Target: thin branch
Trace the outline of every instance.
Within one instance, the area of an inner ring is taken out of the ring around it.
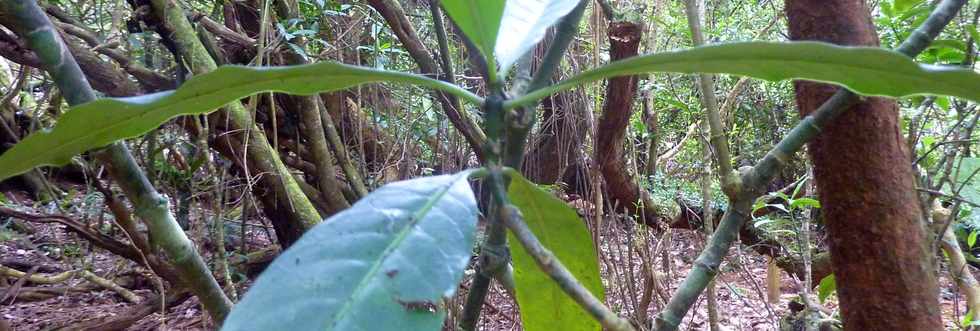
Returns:
[[[605,330],[618,331],[632,331],[636,329],[625,319],[621,318],[607,307],[576,279],[572,273],[566,268],[550,250],[546,249],[536,237],[524,221],[520,212],[514,205],[506,204],[501,211],[503,219],[508,227],[526,250],[528,254],[532,256],[539,267],[553,279],[559,286],[566,293],[602,325]]]
[[[179,270],[184,281],[199,298],[205,308],[215,320],[221,321],[231,309],[231,303],[220,288],[193,244],[179,226],[169,209],[169,202],[152,186],[126,146],[118,141],[97,154],[100,160],[110,165],[110,172],[135,207],[136,213],[147,222],[153,234]],[[63,43],[51,22],[34,0],[9,0],[0,2],[1,9],[14,17],[17,32],[39,56],[43,67],[52,77],[70,104],[77,105],[95,100],[96,96],[77,63]]]
[[[841,89],[809,116],[800,121],[756,166],[740,170],[742,185],[729,204],[721,222],[710,242],[694,263],[694,267],[655,321],[654,329],[660,331],[672,331],[678,328],[681,321],[716,274],[722,260],[737,237],[738,231],[750,217],[752,202],[765,191],[765,187],[785,164],[790,156],[801,149],[803,145],[819,134],[820,128],[829,123],[858,100],[855,94],[845,89]],[[934,39],[950,21],[958,10],[965,4],[967,0],[944,0],[911,37],[898,48],[907,56],[914,57]]]

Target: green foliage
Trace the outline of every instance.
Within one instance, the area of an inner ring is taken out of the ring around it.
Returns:
[[[385,71],[326,62],[317,64],[289,67],[255,68],[231,66],[194,78],[175,91],[128,98],[103,99],[75,107],[61,118],[52,131],[34,133],[0,156],[0,180],[25,172],[38,165],[64,165],[75,155],[123,139],[138,136],[179,115],[207,113],[232,100],[262,91],[276,91],[307,95],[325,91],[339,90],[366,83],[384,81],[416,84],[453,93],[473,103],[480,103],[482,99],[460,87],[413,74]],[[840,83],[860,93],[895,97],[918,94],[946,94],[980,101],[980,91],[972,87],[980,85],[980,75],[969,70],[918,65],[900,54],[876,48],[856,48],[809,42],[787,43],[762,43],[756,42],[707,46],[681,51],[642,56],[620,61],[586,72],[555,85],[507,102],[507,107],[530,104],[547,95],[585,83],[614,76],[661,71],[692,73],[698,71],[746,75],[771,80],[798,78]]]
[[[599,271],[597,254],[592,243],[591,236],[583,220],[579,218],[576,212],[562,201],[532,183],[516,172],[510,172],[511,182],[508,193],[514,204],[520,209],[526,223],[545,247],[551,250],[582,284],[601,300],[604,294]],[[523,325],[526,330],[600,330],[599,324],[561,289],[547,274],[540,270],[532,257],[526,253],[521,245],[511,244],[517,295]],[[511,242],[518,242],[511,233]]]
[[[819,42],[743,42],[737,43],[710,45],[683,50],[635,57],[611,63],[601,67],[586,71],[559,83],[507,102],[505,108],[528,105],[544,97],[582,84],[612,77],[655,72],[704,73],[733,74],[775,81],[790,79],[801,79],[839,84],[863,95],[898,97],[925,94],[948,95],[976,101],[980,100],[980,75],[969,69],[920,65],[898,52],[872,47],[845,47]]]
[[[487,61],[489,74],[495,73],[494,51],[497,40],[502,18],[504,13],[506,1],[466,0],[445,0],[440,2],[447,14],[460,29],[463,33],[477,48]]]
[[[226,66],[207,74],[198,76],[185,83],[177,90],[135,97],[112,99],[102,99],[74,107],[60,118],[53,130],[34,133],[0,156],[0,180],[20,174],[40,165],[63,165],[68,163],[72,157],[88,150],[105,146],[117,140],[139,136],[178,116],[208,113],[231,101],[263,91],[273,91],[307,95],[328,91],[339,90],[367,83],[383,81],[414,84],[442,90],[455,94],[470,102],[479,104],[481,99],[460,87],[425,77],[408,73],[385,71],[327,62],[301,66],[256,68],[237,66]]]
[[[477,217],[476,202],[467,180],[470,171],[457,174],[423,178],[389,184],[378,189],[347,210],[334,216],[313,228],[269,266],[227,318],[223,330],[438,330],[446,314],[443,300],[452,296],[470,259]]]
[[[972,330],[973,327],[980,326],[980,321],[974,319],[974,310],[969,310],[964,316],[960,322],[960,326],[965,330]]]
[[[968,157],[960,159],[952,177],[954,178],[955,187],[951,188],[947,187],[949,194],[957,193],[965,199],[975,203],[980,203],[980,158],[975,158]]]
[[[835,277],[832,273],[821,280],[818,286],[818,298],[822,304],[831,294],[833,294],[836,290],[836,282]]]
[[[943,188],[944,193],[951,195],[957,195],[963,199],[972,203],[980,203],[980,158],[973,158],[968,157],[960,159],[950,177],[953,178],[954,186],[945,185]],[[961,204],[962,213],[956,218],[964,221],[965,230],[969,233],[976,229],[980,228],[980,213],[975,212],[973,206],[968,204]]]

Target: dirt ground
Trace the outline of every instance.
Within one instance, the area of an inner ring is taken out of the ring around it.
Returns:
[[[666,249],[669,264],[659,255],[651,262],[650,258],[659,241],[649,229],[627,226],[621,222],[609,222],[600,232],[600,263],[606,287],[607,304],[625,316],[634,316],[643,292],[643,264],[648,263],[663,276],[665,289],[654,291],[653,298],[647,310],[647,316],[654,316],[663,304],[663,297],[669,296],[683,279],[704,242],[700,235],[687,231],[674,231]],[[787,314],[787,303],[798,295],[801,283],[782,273],[780,303],[769,304],[766,299],[767,259],[742,248],[736,248],[723,265],[717,283],[717,296],[722,326],[728,330],[776,330],[779,318]],[[0,316],[19,331],[69,329],[83,321],[115,319],[133,314],[133,310],[147,305],[128,302],[115,292],[102,289],[72,291],[85,285],[85,280],[75,278],[59,284],[28,286],[49,287],[61,294],[39,301],[12,300],[7,290],[16,280],[8,279],[8,283],[0,283],[0,298],[8,298],[0,304]],[[31,223],[32,235],[6,229],[0,233],[0,263],[7,266],[39,265],[38,273],[49,274],[85,267],[100,276],[111,279],[140,268],[133,263],[90,246],[67,231],[61,225]],[[191,298],[167,309],[167,314],[153,313],[129,326],[126,330],[213,330],[213,323],[204,317],[196,299]],[[484,308],[479,326],[481,330],[521,330],[520,317],[512,300],[499,287],[494,287]],[[957,329],[955,321],[962,319],[963,299],[944,272],[941,281],[941,302],[947,329]],[[702,296],[694,311],[686,317],[682,330],[707,330],[707,308]],[[257,248],[269,242],[265,231],[254,229],[246,232],[250,242]],[[151,281],[136,286],[133,292],[145,301],[152,297],[154,285]],[[200,230],[191,229],[191,238],[201,238]],[[824,305],[835,310],[834,297]],[[464,281],[460,291],[465,293],[469,281]],[[33,210],[40,214],[46,210]],[[7,220],[0,218],[0,225]]]

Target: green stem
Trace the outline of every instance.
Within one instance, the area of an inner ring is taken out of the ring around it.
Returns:
[[[841,89],[810,115],[799,122],[756,166],[740,171],[742,186],[734,198],[730,198],[730,205],[705,250],[700,254],[687,278],[683,281],[655,321],[654,330],[661,331],[672,331],[678,328],[683,318],[716,274],[721,262],[736,238],[739,230],[751,216],[751,208],[754,201],[765,192],[765,187],[785,164],[790,156],[800,150],[802,146],[820,133],[820,128],[826,125],[853,105],[858,99],[855,93]],[[952,19],[957,11],[965,4],[967,0],[944,0],[910,38],[898,48],[902,53],[913,58],[930,43]]]
[[[533,126],[535,117],[534,107],[521,107],[508,114],[503,107],[503,97],[489,97],[484,104],[485,123],[487,136],[487,142],[485,146],[486,164],[489,170],[488,186],[494,192],[506,192],[507,182],[503,178],[501,165],[520,170],[524,159],[524,151],[530,131]],[[490,223],[487,232],[487,238],[481,249],[480,260],[481,272],[477,273],[471,286],[463,312],[461,326],[463,330],[474,330],[492,278],[507,279],[507,268],[510,258],[506,235],[506,217],[501,210],[506,207],[506,196],[498,193],[491,201]],[[530,70],[530,54],[521,59],[517,69],[519,81],[515,82],[515,94],[521,94],[528,90],[540,89],[548,83],[575,35],[587,2],[583,0],[576,8],[562,19],[558,26],[558,33],[547,53],[543,64],[529,81],[527,75]],[[502,95],[498,85],[494,95]]]
[[[212,318],[220,324],[231,309],[231,302],[225,295],[191,242],[171,214],[168,201],[156,191],[138,165],[127,147],[120,141],[97,153],[97,157],[110,166],[110,174],[133,204],[135,213],[147,223],[154,241],[159,243],[179,272],[182,281],[199,299]],[[62,42],[47,16],[33,0],[8,0],[0,3],[4,11],[14,17],[18,32],[38,56],[43,68],[50,74],[71,105],[79,105],[96,99],[94,92],[76,62]]]
[[[510,204],[505,204],[501,210],[502,218],[514,235],[543,271],[549,275],[559,286],[568,295],[602,325],[604,330],[619,331],[634,331],[633,326],[626,320],[621,318],[607,307],[584,286],[575,277],[559,260],[551,251],[544,247],[524,221],[522,216],[517,208]]]
[[[731,198],[737,194],[738,187],[736,175],[733,170],[727,137],[724,131],[724,127],[720,118],[718,102],[715,94],[714,75],[701,73],[698,77],[698,81],[701,93],[701,100],[706,112],[709,129],[709,140],[714,153],[716,165],[721,179],[721,186],[724,193]],[[701,20],[701,10],[695,0],[686,0],[685,2],[688,24],[691,31],[694,46],[701,46],[705,44]]]

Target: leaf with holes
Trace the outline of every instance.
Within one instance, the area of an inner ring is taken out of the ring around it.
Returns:
[[[422,178],[392,183],[379,188],[348,209],[328,219],[312,229],[274,261],[235,307],[225,322],[223,330],[439,330],[446,314],[443,300],[453,296],[471,255],[477,216],[476,202],[467,180],[468,171],[457,174]]]
[[[584,222],[571,207],[549,193],[541,189],[514,171],[509,171],[511,182],[508,193],[514,204],[520,209],[526,223],[545,247],[552,251],[577,279],[601,301],[604,293],[599,272],[598,260],[591,236]],[[549,276],[540,269],[532,257],[519,245],[517,240],[510,233],[516,290],[524,330],[601,330],[600,325],[559,287]]]

